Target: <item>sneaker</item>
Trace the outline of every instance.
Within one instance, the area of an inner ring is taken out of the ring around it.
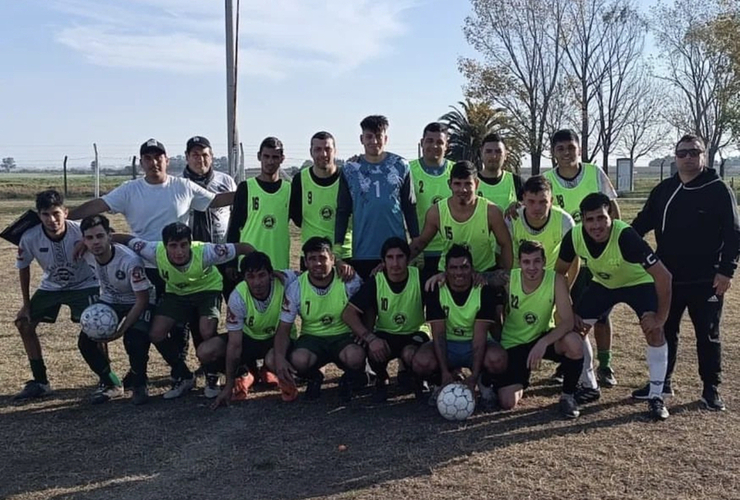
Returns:
[[[232,392],[231,401],[242,401],[247,399],[248,393],[251,388],[255,383],[255,379],[251,372],[247,372],[244,376],[236,377],[234,384]]]
[[[185,379],[181,378],[174,381],[170,390],[164,393],[163,398],[168,400],[178,398],[184,395],[191,390],[192,390],[195,384],[195,378],[189,378]]]
[[[726,406],[724,402],[719,394],[716,386],[706,386],[702,393],[701,401],[703,405],[707,410],[716,411],[722,411],[726,410]]]
[[[576,402],[581,405],[590,403],[599,400],[601,395],[601,392],[599,388],[587,388],[582,386],[577,388],[574,396]]]
[[[669,417],[669,413],[666,407],[662,398],[656,397],[648,400],[649,415],[653,420],[657,420],[664,421]]]
[[[380,379],[376,380],[374,392],[371,400],[375,403],[385,403],[388,398],[388,389],[387,383],[386,383]]]
[[[132,403],[137,406],[145,404],[149,402],[149,395],[147,385],[132,387]]]
[[[207,374],[206,377],[206,384],[204,388],[204,396],[209,399],[215,398],[220,394],[219,377],[217,374]]]
[[[13,397],[13,401],[27,401],[25,400],[40,398],[48,395],[52,392],[49,382],[45,384],[34,380],[30,380],[25,383],[25,385],[23,389]]]
[[[353,381],[349,374],[345,372],[341,377],[338,385],[339,393],[339,397],[340,401],[346,403],[350,402],[352,397]]]
[[[565,418],[570,419],[574,419],[579,417],[580,413],[576,399],[574,395],[566,394],[562,394],[559,403],[559,411],[561,415]]]
[[[103,382],[101,382],[91,396],[91,404],[102,404],[112,399],[123,396],[124,390],[122,386],[108,384]]]
[[[478,387],[480,394],[479,400],[476,408],[480,409],[483,412],[488,412],[496,410],[498,406],[498,403],[496,391],[491,387],[484,386],[479,384]]]
[[[634,390],[631,395],[633,399],[644,400],[649,399],[650,393],[650,385],[649,383],[639,389]],[[662,397],[665,398],[674,396],[674,392],[672,389],[670,380],[664,383],[662,393]]]
[[[430,389],[428,383],[420,378],[414,376],[413,381],[413,390],[415,398],[418,402],[424,402],[424,395],[430,392]]]
[[[614,387],[618,384],[614,375],[614,371],[611,367],[607,367],[601,368],[600,366],[597,370],[597,378],[599,385],[608,388]]]
[[[561,365],[558,365],[554,373],[553,374],[550,378],[551,381],[559,385],[563,383],[564,379],[564,377]]]
[[[304,393],[304,399],[308,401],[313,401],[319,399],[321,392],[321,388],[324,378],[323,372],[322,374],[320,371],[318,376],[308,380],[306,389]]]

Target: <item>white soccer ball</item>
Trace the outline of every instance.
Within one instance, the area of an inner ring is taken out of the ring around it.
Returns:
[[[114,309],[108,305],[103,303],[97,303],[87,307],[83,312],[80,319],[81,326],[84,333],[91,339],[97,342],[104,342],[113,340],[118,327],[119,321],[118,317]]]
[[[460,421],[465,420],[473,414],[475,407],[475,400],[474,395],[470,389],[465,385],[461,383],[452,383],[442,388],[437,398],[437,408],[442,417],[451,421]]]

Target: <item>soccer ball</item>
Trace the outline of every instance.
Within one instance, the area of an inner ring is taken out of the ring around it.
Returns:
[[[113,340],[118,327],[119,321],[118,317],[113,308],[106,304],[102,303],[97,303],[87,307],[82,313],[80,321],[83,332],[92,340],[99,342],[105,342]]]
[[[470,417],[474,411],[475,407],[475,400],[472,391],[465,385],[461,383],[452,383],[442,388],[437,398],[437,408],[442,417],[451,421],[461,421]]]

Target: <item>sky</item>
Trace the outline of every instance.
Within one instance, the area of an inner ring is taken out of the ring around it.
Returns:
[[[0,157],[13,156],[19,167],[59,168],[66,154],[71,167],[88,167],[93,157],[93,142],[99,147],[101,166],[128,164],[142,142],[153,136],[165,144],[171,156],[183,153],[186,140],[195,134],[210,138],[216,156],[226,156],[226,92],[223,0],[2,0],[4,27],[0,32],[0,97]],[[457,58],[477,56],[464,39],[462,27],[471,5],[463,0],[241,0],[238,90],[238,125],[248,168],[257,166],[256,151],[265,136],[278,136],[285,144],[286,166],[299,165],[308,155],[309,139],[315,131],[327,130],[336,137],[338,157],[345,158],[359,152],[359,121],[368,114],[384,114],[390,121],[388,150],[414,159],[423,127],[450,110],[449,106],[463,100],[464,79],[457,70]]]

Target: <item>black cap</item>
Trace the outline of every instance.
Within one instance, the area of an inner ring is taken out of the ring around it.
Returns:
[[[166,155],[166,150],[164,145],[160,142],[155,139],[151,138],[141,145],[140,150],[140,157],[147,153],[152,152],[158,152]]]
[[[190,152],[191,149],[195,147],[207,148],[211,148],[210,142],[207,138],[200,136],[195,136],[190,138],[187,142],[186,147],[186,153]]]

